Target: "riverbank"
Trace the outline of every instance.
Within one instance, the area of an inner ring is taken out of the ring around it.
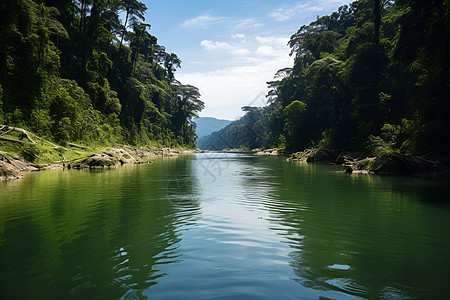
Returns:
[[[392,153],[377,157],[370,156],[362,153],[346,152],[324,149],[310,149],[300,152],[294,153],[286,160],[301,162],[317,162],[322,161],[343,166],[346,173],[367,173],[376,174],[399,175],[437,174],[450,175],[450,159],[443,157],[424,156],[406,155],[398,153]]]
[[[114,144],[110,147],[95,145],[81,145],[69,142],[62,145],[58,145],[44,138],[24,129],[5,125],[0,125],[0,143],[0,180],[9,180],[22,178],[27,172],[31,172],[44,170],[65,168],[70,169],[78,169],[111,168],[126,164],[136,164],[151,163],[154,158],[161,157],[171,157],[186,153],[202,152],[196,149],[173,149],[165,147],[159,147],[151,146],[141,147],[119,144]]]
[[[39,164],[28,161],[20,155],[6,152],[0,151],[0,180],[10,180],[23,178],[26,173],[31,172],[53,169],[85,169],[112,168],[127,164],[137,164],[152,163],[154,158],[163,157],[174,157],[183,154],[188,154],[203,151],[196,149],[178,149],[151,147],[138,147],[123,145],[116,145],[119,147],[110,148],[100,151],[92,151],[92,153],[86,152],[88,149],[83,152],[78,152],[81,156],[68,160],[62,154],[63,160],[50,163],[45,163]]]

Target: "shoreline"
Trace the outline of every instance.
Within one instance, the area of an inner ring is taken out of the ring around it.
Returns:
[[[364,174],[387,175],[412,175],[439,176],[450,177],[450,157],[410,155],[396,153],[391,153],[376,157],[363,153],[340,151],[341,150],[318,149],[307,149],[303,151],[292,153],[286,153],[284,149],[255,149],[251,152],[258,156],[288,156],[287,161],[292,162],[310,163],[317,162],[325,162],[343,167],[343,172],[350,174]]]
[[[308,149],[301,152],[293,153],[287,160],[293,162],[319,162],[321,161],[343,166],[345,173],[387,175],[435,175],[450,176],[450,160],[446,158],[427,157],[415,155],[408,155],[397,153],[391,153],[376,157],[361,153],[349,152],[324,149]]]
[[[198,149],[178,149],[150,147],[142,147],[123,145],[116,145],[120,147],[109,148],[105,150],[92,153],[87,156],[76,158],[69,161],[65,160],[51,163],[38,164],[26,161],[25,159],[17,154],[13,154],[6,152],[0,151],[0,181],[22,179],[27,173],[47,170],[62,169],[92,169],[113,168],[128,164],[139,164],[152,163],[154,158],[171,157],[176,157],[183,154],[201,153],[202,151]]]

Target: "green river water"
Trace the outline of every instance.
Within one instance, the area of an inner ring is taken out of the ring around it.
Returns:
[[[450,185],[448,180],[362,175],[345,175],[340,167],[318,164],[289,163],[279,157],[260,157],[244,154],[207,153],[168,159],[157,159],[153,164],[121,167],[116,169],[93,171],[60,170],[29,174],[22,180],[0,182],[0,299],[450,299]]]

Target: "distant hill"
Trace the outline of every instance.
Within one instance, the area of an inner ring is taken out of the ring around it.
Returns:
[[[212,117],[201,117],[193,121],[197,124],[196,134],[197,133],[199,139],[202,137],[206,136],[225,127],[232,122],[228,120],[217,119]]]
[[[257,136],[262,134],[259,129],[261,126],[261,120],[257,125],[256,123],[264,111],[268,110],[267,106],[266,108],[254,108],[238,120],[232,122],[225,127],[208,135],[198,139],[197,142],[197,147],[203,150],[222,150],[227,148],[236,149],[252,149],[261,147],[261,142]]]

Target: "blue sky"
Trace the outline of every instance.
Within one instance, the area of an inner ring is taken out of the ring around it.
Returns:
[[[206,107],[199,115],[234,120],[243,115],[241,107],[246,105],[263,106],[265,99],[261,96],[267,93],[266,82],[271,80],[276,71],[285,67],[291,67],[293,62],[289,54],[290,50],[286,45],[290,37],[299,27],[312,21],[318,16],[330,14],[340,6],[351,2],[347,0],[288,1],[262,0],[230,0],[226,1],[210,0],[141,0],[148,8],[145,22],[152,25],[150,32],[157,37],[160,44],[166,47],[168,52],[175,52],[182,61],[182,68],[177,71],[176,78],[184,84],[191,84],[199,88]]]

